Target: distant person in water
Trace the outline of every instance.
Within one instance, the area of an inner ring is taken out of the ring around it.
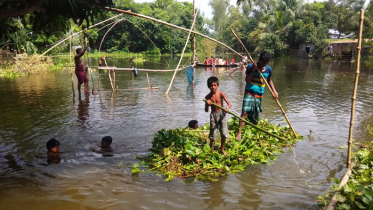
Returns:
[[[99,153],[111,152],[115,149],[112,147],[111,148],[112,138],[111,136],[106,136],[102,138],[100,147],[102,148],[99,150],[92,148],[90,149],[93,151]]]
[[[204,61],[204,65],[207,65],[209,61],[208,62],[208,57],[206,57]]]
[[[193,129],[197,129],[199,127],[198,122],[197,120],[191,120],[191,122],[190,120],[188,124],[189,128]]]
[[[81,58],[84,54],[87,49],[87,47],[85,47],[83,51],[81,48],[76,49],[76,53],[74,60],[75,58],[75,73],[77,77],[78,81],[78,86],[79,96],[80,94],[81,86],[84,82],[84,93],[89,93],[88,86],[88,78],[85,71],[85,67],[83,63]]]
[[[60,155],[59,150],[60,142],[58,140],[54,139],[50,139],[47,143],[46,145],[47,147],[47,162],[50,164],[56,164],[60,163]]]

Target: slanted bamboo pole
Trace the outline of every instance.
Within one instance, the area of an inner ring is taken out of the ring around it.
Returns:
[[[183,50],[179,61],[177,66],[175,70],[169,86],[167,90],[165,95],[168,95],[170,89],[173,83],[174,79],[176,75],[177,70],[179,67],[181,63],[185,50],[189,41],[190,35],[192,31],[193,27],[195,23],[196,18],[194,18],[193,21],[191,28],[190,28],[188,36]],[[199,9],[197,12],[198,14]]]
[[[42,57],[44,55],[57,46],[61,44],[71,37],[72,36],[76,35],[86,30],[91,29],[91,28],[96,27],[96,26],[111,20],[118,17],[123,14],[120,14],[105,20],[93,25],[78,32],[73,34],[74,35],[69,36],[66,38],[62,40],[53,46],[42,54],[41,53]]]
[[[352,97],[351,113],[350,124],[349,132],[348,147],[348,152],[347,167],[350,167],[351,163],[351,158],[352,138],[353,133],[354,117],[355,107],[356,95],[357,89],[359,76],[360,70],[360,62],[361,52],[362,34],[363,26],[364,14],[364,10],[361,10],[360,13],[360,25],[358,43],[357,52],[357,56],[356,69],[355,76],[354,89]]]
[[[122,13],[143,18],[159,23],[181,30],[188,32],[192,31],[190,32],[205,38],[217,43],[225,47],[234,53],[242,57],[244,57],[230,47],[223,43],[205,35],[195,31],[171,24],[160,20],[143,15],[131,12],[132,11],[126,11],[114,8],[105,7],[106,10]],[[197,12],[198,14],[198,11]]]
[[[298,136],[291,124],[290,121],[287,116],[284,110],[278,100],[278,99],[275,98],[275,95],[273,91],[270,87],[266,79],[258,68],[254,69],[257,71],[265,82],[265,83],[272,95],[275,100],[280,108],[284,116],[292,131],[296,138],[298,138]],[[232,29],[230,29],[233,34],[240,43],[246,52],[248,56],[252,63],[254,63],[254,61],[251,56],[250,54],[242,42]]]
[[[280,139],[284,141],[288,141],[286,139],[281,137],[277,135],[267,131],[257,126],[246,120],[242,118],[236,114],[230,111],[227,112],[230,114],[231,114],[236,117],[240,120],[245,122],[256,129],[257,129],[263,132],[276,138]],[[220,106],[216,104],[211,102],[211,104],[223,110],[224,112],[225,110],[225,108]],[[205,100],[204,98],[203,101],[207,102],[206,98]]]
[[[73,74],[71,71],[71,76],[72,88],[73,96],[75,99],[75,94],[74,85]]]
[[[131,72],[132,76],[132,90],[134,90],[134,72]]]
[[[87,64],[88,71],[91,77],[92,85],[92,95],[94,92],[94,88],[95,90],[93,77],[92,73],[93,72],[89,70],[89,55],[88,50],[87,37],[85,40],[85,44],[87,48],[86,64]]]
[[[115,88],[115,80],[116,82],[115,74],[115,70],[113,68],[112,72],[113,70],[113,85]]]
[[[99,69],[99,73],[98,86],[98,91],[100,91],[100,85],[101,73]]]
[[[108,70],[108,73],[111,86],[112,87],[112,91],[114,91],[114,88],[110,73],[111,70]],[[106,58],[104,61],[106,66],[108,67],[106,60]]]
[[[99,49],[98,52],[100,52],[101,47],[104,40],[106,36],[115,25],[121,21],[123,21],[123,19],[120,19],[116,21],[107,31],[103,37],[100,43]]]
[[[341,188],[347,183],[352,173],[352,167],[348,168],[340,183],[338,187]],[[340,192],[336,192],[333,196],[327,207],[327,210],[334,210],[335,206],[337,203],[337,196],[339,193]]]

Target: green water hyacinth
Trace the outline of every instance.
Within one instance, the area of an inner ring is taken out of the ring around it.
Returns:
[[[155,134],[152,144],[151,153],[146,157],[139,157],[150,170],[160,172],[165,176],[166,181],[171,180],[176,177],[182,178],[191,177],[195,177],[202,180],[210,180],[215,181],[218,176],[225,176],[230,173],[236,173],[244,170],[246,166],[250,164],[265,163],[276,160],[276,155],[284,152],[286,147],[292,147],[298,141],[293,134],[289,126],[282,127],[269,123],[268,120],[260,120],[258,126],[287,140],[278,139],[247,125],[243,127],[242,132],[241,141],[234,139],[238,129],[239,120],[233,116],[229,121],[230,138],[226,141],[225,150],[228,155],[224,155],[218,152],[218,148],[220,145],[220,137],[216,141],[215,153],[211,154],[211,149],[208,143],[209,125],[207,124],[195,130],[188,130],[188,128],[181,128],[168,130],[162,129]]]

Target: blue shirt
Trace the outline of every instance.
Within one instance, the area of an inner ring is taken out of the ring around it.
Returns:
[[[255,71],[252,78],[251,82],[246,84],[245,89],[245,94],[249,94],[253,96],[258,98],[262,98],[264,93],[265,83],[258,72],[256,71]],[[272,69],[271,67],[267,65],[265,68],[265,71],[263,72],[262,73],[266,80],[267,80],[272,77]],[[254,69],[253,70],[253,65],[252,63],[247,66],[246,75],[249,75]]]

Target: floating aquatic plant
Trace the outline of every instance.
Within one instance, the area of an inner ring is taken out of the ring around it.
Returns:
[[[258,130],[250,126],[245,125],[242,130],[241,141],[235,140],[235,134],[238,130],[239,120],[234,117],[229,120],[230,137],[227,141],[225,147],[226,155],[219,153],[218,150],[220,139],[218,138],[216,142],[213,155],[208,142],[209,126],[208,124],[195,130],[188,130],[188,128],[181,128],[168,130],[162,129],[155,134],[152,144],[151,153],[146,157],[139,157],[148,168],[152,171],[157,171],[163,173],[167,181],[177,177],[183,178],[190,177],[196,177],[202,180],[217,180],[216,178],[220,176],[224,176],[228,174],[243,171],[245,167],[250,164],[265,163],[276,160],[276,155],[284,152],[285,148],[293,146],[297,141],[289,126],[282,127],[272,124],[267,120],[260,120],[258,126],[270,132],[287,139],[286,141],[273,137]]]
[[[25,53],[23,54],[17,54],[16,60],[15,63],[12,68],[12,72],[17,73],[21,74],[19,75],[26,74],[35,74],[41,72],[46,72],[53,65],[53,61],[50,57],[46,57],[36,54],[30,56]]]
[[[373,143],[370,142],[370,149],[364,148],[360,149],[355,153],[353,153],[353,158],[356,163],[349,180],[343,187],[339,187],[340,180],[336,178],[333,180],[336,184],[331,187],[334,192],[339,192],[337,196],[337,204],[334,209],[373,209],[373,151],[372,147]],[[330,192],[324,196],[319,196],[318,199],[320,207],[324,209],[328,205],[330,198],[332,194]]]

